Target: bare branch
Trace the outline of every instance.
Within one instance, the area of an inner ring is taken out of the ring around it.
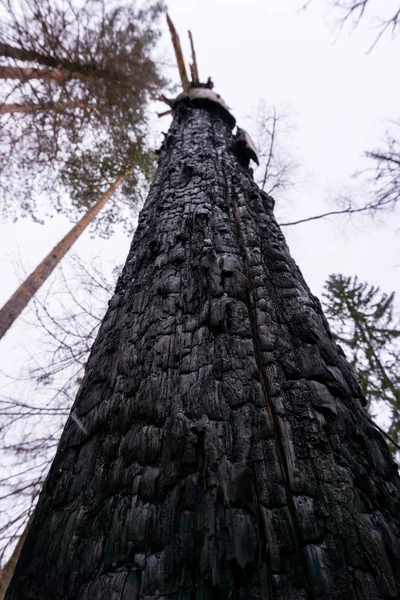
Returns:
[[[267,106],[265,102],[261,100],[256,110],[256,118],[255,143],[260,164],[255,173],[255,179],[261,189],[270,195],[278,191],[283,191],[288,189],[296,183],[295,176],[299,169],[299,164],[292,157],[287,147],[289,142],[289,134],[292,128],[290,115],[283,111],[279,111],[273,106]]]
[[[157,113],[157,115],[159,118],[169,115],[171,115],[173,111],[170,109],[171,110],[167,110],[160,113]]]
[[[186,69],[179,37],[177,33],[173,23],[168,14],[167,15],[167,21],[170,32],[173,45],[176,57],[177,63],[182,85],[184,91],[188,90],[190,86],[190,83],[188,78]]]
[[[359,213],[369,211],[371,211],[371,207],[367,206],[359,208],[349,208],[341,210],[334,211],[330,211],[322,214],[304,218],[296,221],[290,222],[279,223],[280,227],[290,226],[312,221],[322,219],[327,217],[339,215]]]
[[[265,163],[264,174],[262,181],[261,189],[264,190],[267,182],[269,178],[271,165],[273,160],[275,149],[275,142],[277,121],[277,117],[275,108],[274,106],[272,117],[272,127],[270,133],[270,141],[267,156]]]
[[[191,48],[192,59],[192,63],[190,64],[190,68],[192,77],[192,81],[195,85],[199,83],[199,76],[195,51],[192,34],[190,30],[188,32]]]
[[[373,5],[373,0],[327,0],[333,10],[337,11],[338,15],[338,26],[340,31],[349,23],[354,30],[359,26],[361,21],[366,18],[367,9]],[[379,31],[369,50],[370,53],[376,46],[384,34],[391,30],[392,35],[396,35],[399,31],[400,19],[400,7],[391,14],[387,14],[384,16],[374,16],[370,17],[369,22]],[[387,8],[384,2],[376,3],[377,9],[387,13]],[[302,11],[308,7],[312,0],[308,0],[301,8]]]

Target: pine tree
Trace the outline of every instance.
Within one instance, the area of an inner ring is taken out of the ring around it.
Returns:
[[[81,212],[88,205],[80,192],[87,179],[103,186],[117,178],[111,172],[123,172],[128,168],[121,165],[131,156],[130,147],[135,145],[134,166],[149,177],[150,154],[146,138],[148,132],[146,108],[149,98],[159,93],[165,82],[154,59],[154,48],[159,35],[157,20],[163,9],[159,2],[146,2],[140,7],[135,3],[108,3],[103,0],[66,0],[58,4],[48,0],[0,0],[4,15],[0,27],[0,76],[2,83],[0,94],[0,127],[2,142],[0,150],[0,204],[3,214],[17,217],[27,213],[38,219],[37,195],[48,191],[55,209],[69,215]],[[74,196],[74,204],[65,200],[65,190]],[[71,177],[73,162],[75,177]],[[94,167],[93,173],[89,173],[89,166]]]
[[[326,283],[324,296],[327,316],[332,324],[335,339],[342,345],[359,378],[362,391],[365,396],[373,414],[378,410],[382,401],[390,410],[390,424],[387,430],[390,436],[398,445],[400,441],[400,369],[399,365],[400,347],[400,322],[395,316],[395,293],[381,293],[379,287],[360,282],[357,277],[346,277],[342,275],[331,275]],[[395,453],[399,449],[392,445],[392,449]]]

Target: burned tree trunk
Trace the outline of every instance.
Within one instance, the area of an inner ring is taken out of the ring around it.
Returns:
[[[86,374],[43,491],[6,599],[15,600],[241,599],[386,600],[400,595],[400,555],[399,476],[383,439],[370,423],[354,373],[332,338],[318,300],[310,293],[273,217],[273,200],[256,187],[232,132],[234,120],[214,97],[194,100],[185,95],[175,106],[174,120],[161,150],[157,174],[141,216],[127,262],[92,351]]]

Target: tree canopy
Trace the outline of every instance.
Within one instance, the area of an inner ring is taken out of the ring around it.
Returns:
[[[104,0],[85,0],[84,4],[69,0],[56,4],[48,0],[1,0],[3,19],[0,29],[0,77],[3,81],[0,97],[0,124],[3,143],[0,150],[0,197],[4,213],[16,216],[22,212],[37,216],[35,192],[50,191],[59,211],[71,212],[71,207],[60,192],[65,189],[71,194],[76,207],[83,208],[92,200],[91,191],[98,196],[100,186],[106,187],[115,174],[125,170],[127,161],[134,162],[138,169],[129,183],[131,189],[138,184],[138,171],[147,177],[152,168],[152,155],[147,142],[147,101],[165,84],[154,58],[154,50],[159,34],[155,23],[163,8],[159,2],[145,3],[140,9],[136,4],[108,3]]]

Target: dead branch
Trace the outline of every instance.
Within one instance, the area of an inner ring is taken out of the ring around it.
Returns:
[[[167,98],[165,95],[158,95],[160,96],[156,96],[152,97],[153,100],[165,103],[166,104],[171,108],[175,100]]]
[[[190,88],[190,84],[187,73],[184,61],[180,40],[172,21],[167,13],[167,21],[170,32],[173,45],[176,57],[179,72],[183,89],[185,92]]]
[[[318,215],[317,215],[291,222],[279,223],[280,227],[297,225],[303,223],[321,219],[331,216],[338,215],[351,214],[365,212],[371,210],[371,206],[366,206],[359,208],[347,208],[342,210],[332,211]]]
[[[171,109],[160,113],[157,113],[157,115],[159,118],[172,114],[173,111]]]
[[[191,74],[192,78],[192,83],[197,84],[199,83],[199,76],[198,72],[197,61],[194,46],[192,34],[190,30],[188,32],[191,48],[192,59],[192,63],[190,65]]]

